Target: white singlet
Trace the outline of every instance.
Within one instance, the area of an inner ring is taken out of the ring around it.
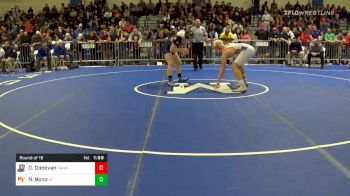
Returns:
[[[228,48],[233,48],[240,51],[239,55],[236,57],[234,63],[236,63],[241,66],[245,65],[250,59],[251,58],[254,56],[255,52],[256,51],[254,47],[248,44],[244,43],[231,43],[225,46]]]

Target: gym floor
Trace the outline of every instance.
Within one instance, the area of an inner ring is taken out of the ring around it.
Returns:
[[[64,195],[165,196],[278,196],[350,196],[350,71],[346,65],[326,66],[325,69],[288,67],[280,65],[247,65],[246,69],[250,85],[246,94],[224,94],[204,89],[198,89],[183,95],[166,94],[170,90],[166,83],[165,66],[89,67],[66,71],[58,71],[47,73],[18,73],[0,76],[0,180],[2,196],[35,195],[60,196]],[[108,153],[109,185],[105,187],[15,187],[15,157],[16,153]],[[204,70],[195,72],[188,65],[184,67],[183,76],[191,78],[189,83],[201,83],[206,84],[217,80],[219,66],[205,65]],[[229,67],[225,75],[225,82],[236,82]]]

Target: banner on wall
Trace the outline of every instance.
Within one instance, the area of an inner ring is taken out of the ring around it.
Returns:
[[[322,6],[323,4],[323,0],[314,0],[312,1],[313,5]]]
[[[73,5],[78,5],[82,4],[82,0],[70,0],[70,4]]]
[[[197,5],[204,5],[205,4],[205,0],[193,0],[191,1]]]

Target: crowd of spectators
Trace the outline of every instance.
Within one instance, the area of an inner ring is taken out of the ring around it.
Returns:
[[[142,0],[137,4],[131,3],[127,5],[123,2],[119,5],[109,6],[106,0],[96,0],[86,5],[66,5],[62,3],[60,7],[52,6],[51,9],[47,3],[41,11],[35,11],[30,7],[27,11],[19,10],[16,17],[14,13],[9,12],[3,18],[5,19],[0,24],[1,42],[10,41],[16,41],[17,44],[27,43],[31,43],[31,39],[35,32],[39,31],[42,38],[47,41],[56,40],[76,40],[79,34],[82,33],[85,39],[92,38],[97,40],[103,38],[103,30],[108,32],[108,40],[128,40],[130,35],[136,27],[138,18],[142,16],[156,13],[160,19],[160,27],[169,29],[173,28],[178,29],[185,29],[189,30],[196,18],[199,18],[202,22],[202,26],[206,27],[208,32],[212,30],[219,34],[223,32],[225,27],[229,26],[232,33],[236,34],[237,39],[241,36],[244,28],[252,25],[254,15],[257,16],[259,26],[264,26],[267,31],[271,31],[274,26],[280,30],[284,27],[296,28],[300,33],[302,29],[315,25],[319,30],[325,34],[330,27],[333,31],[339,30],[339,23],[340,19],[348,19],[350,16],[345,7],[333,5],[320,6],[312,5],[310,1],[307,5],[301,5],[298,1],[293,5],[288,2],[283,9],[278,9],[279,5],[273,0],[269,6],[266,0],[257,10],[254,6],[249,9],[245,9],[237,7],[228,2],[217,2],[213,3],[209,0],[204,5],[197,5],[186,0],[179,0],[175,3],[163,2],[160,0],[156,3],[151,0],[147,3]],[[284,10],[314,10],[331,11],[335,14],[323,15],[297,16],[285,14]],[[161,29],[151,30],[146,27],[139,30],[154,39],[158,36]],[[256,0],[252,0],[252,5],[256,4]]]
[[[349,33],[340,31],[340,20],[350,21],[350,15],[345,7],[333,5],[314,5],[310,2],[303,6],[297,1],[294,5],[289,2],[283,6],[274,0],[269,4],[266,0],[263,4],[258,0],[252,0],[250,9],[245,9],[236,6],[229,2],[212,2],[208,0],[204,5],[197,5],[186,0],[179,0],[175,3],[160,0],[156,2],[141,0],[137,3],[126,4],[122,1],[119,5],[109,5],[107,0],[95,0],[86,5],[66,5],[62,3],[59,7],[46,5],[40,10],[33,10],[30,6],[29,10],[18,10],[17,13],[8,12],[0,23],[0,43],[6,43],[1,47],[5,49],[12,45],[30,44],[36,50],[45,42],[50,46],[53,41],[85,41],[89,40],[100,41],[150,41],[163,39],[163,29],[169,29],[172,33],[182,29],[189,31],[197,18],[202,22],[201,26],[205,27],[208,33],[208,39],[221,38],[228,42],[236,39],[240,39],[248,41],[253,39],[264,40],[276,39],[288,42],[295,37],[302,41],[310,41],[317,39],[331,42],[336,41],[344,42],[349,47]],[[146,15],[158,15],[160,20],[160,29],[151,29],[145,26],[137,30],[137,22],[140,17]],[[286,14],[286,10],[306,10],[329,11],[327,15],[298,15]],[[247,28],[256,24],[259,29],[255,32],[250,32]]]

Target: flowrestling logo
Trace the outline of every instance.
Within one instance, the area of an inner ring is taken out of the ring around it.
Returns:
[[[333,15],[336,13],[333,10],[329,11],[313,10],[306,10],[302,11],[296,10],[284,10],[284,15],[301,16],[308,16],[319,15],[323,15],[327,16],[329,15]]]
[[[191,92],[197,89],[207,89],[207,90],[225,94],[232,94],[237,93],[239,92],[234,92],[232,88],[230,83],[221,83],[221,87],[219,88],[214,88],[214,85],[217,83],[202,84],[204,83],[196,83],[191,85],[187,83],[177,83],[172,89],[167,92],[167,94],[186,94]]]

